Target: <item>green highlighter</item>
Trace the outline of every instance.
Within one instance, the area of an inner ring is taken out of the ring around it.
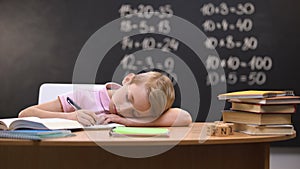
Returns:
[[[169,129],[165,128],[149,127],[129,127],[119,126],[121,127],[116,127],[110,130],[109,134],[111,135],[109,136],[127,136],[144,137],[169,137],[170,131],[169,133]]]

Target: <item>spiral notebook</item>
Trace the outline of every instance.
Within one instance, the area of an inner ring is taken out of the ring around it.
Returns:
[[[4,138],[21,139],[36,140],[40,140],[48,138],[52,138],[67,137],[76,135],[74,134],[69,130],[14,130],[10,131],[0,131],[0,138]]]

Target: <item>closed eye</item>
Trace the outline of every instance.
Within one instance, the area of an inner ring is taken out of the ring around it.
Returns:
[[[126,101],[129,102],[130,102],[128,94],[128,92],[125,96]]]
[[[127,92],[126,96],[126,100],[131,103],[133,104],[134,103],[134,99],[132,95],[129,95]]]

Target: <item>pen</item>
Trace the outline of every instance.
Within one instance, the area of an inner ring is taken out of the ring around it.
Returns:
[[[82,108],[76,104],[71,98],[67,97],[67,101],[74,109],[79,110]]]

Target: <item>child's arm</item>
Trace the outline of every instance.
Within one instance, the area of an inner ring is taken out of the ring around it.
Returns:
[[[27,117],[31,116],[43,118],[62,118],[75,120],[71,113],[63,113],[63,110],[60,102],[59,99],[57,99],[52,101],[37,105],[31,106],[23,110],[19,113],[19,117]]]
[[[79,110],[72,112],[63,112],[62,106],[58,98],[55,100],[41,104],[32,106],[25,109],[20,112],[18,116],[21,117],[29,117],[31,116],[43,118],[61,118],[73,120],[77,120],[79,122],[84,125],[88,125],[97,124],[102,122],[104,121],[98,118],[102,118],[104,117],[99,117],[93,112],[92,112],[85,110]]]
[[[151,121],[147,118],[125,118],[115,114],[109,114],[105,115],[106,121],[105,119],[105,123],[113,122],[123,124],[127,126],[188,126],[191,122],[192,124],[192,119],[189,113],[186,111],[179,108],[170,108],[169,110],[156,119],[152,121]]]

